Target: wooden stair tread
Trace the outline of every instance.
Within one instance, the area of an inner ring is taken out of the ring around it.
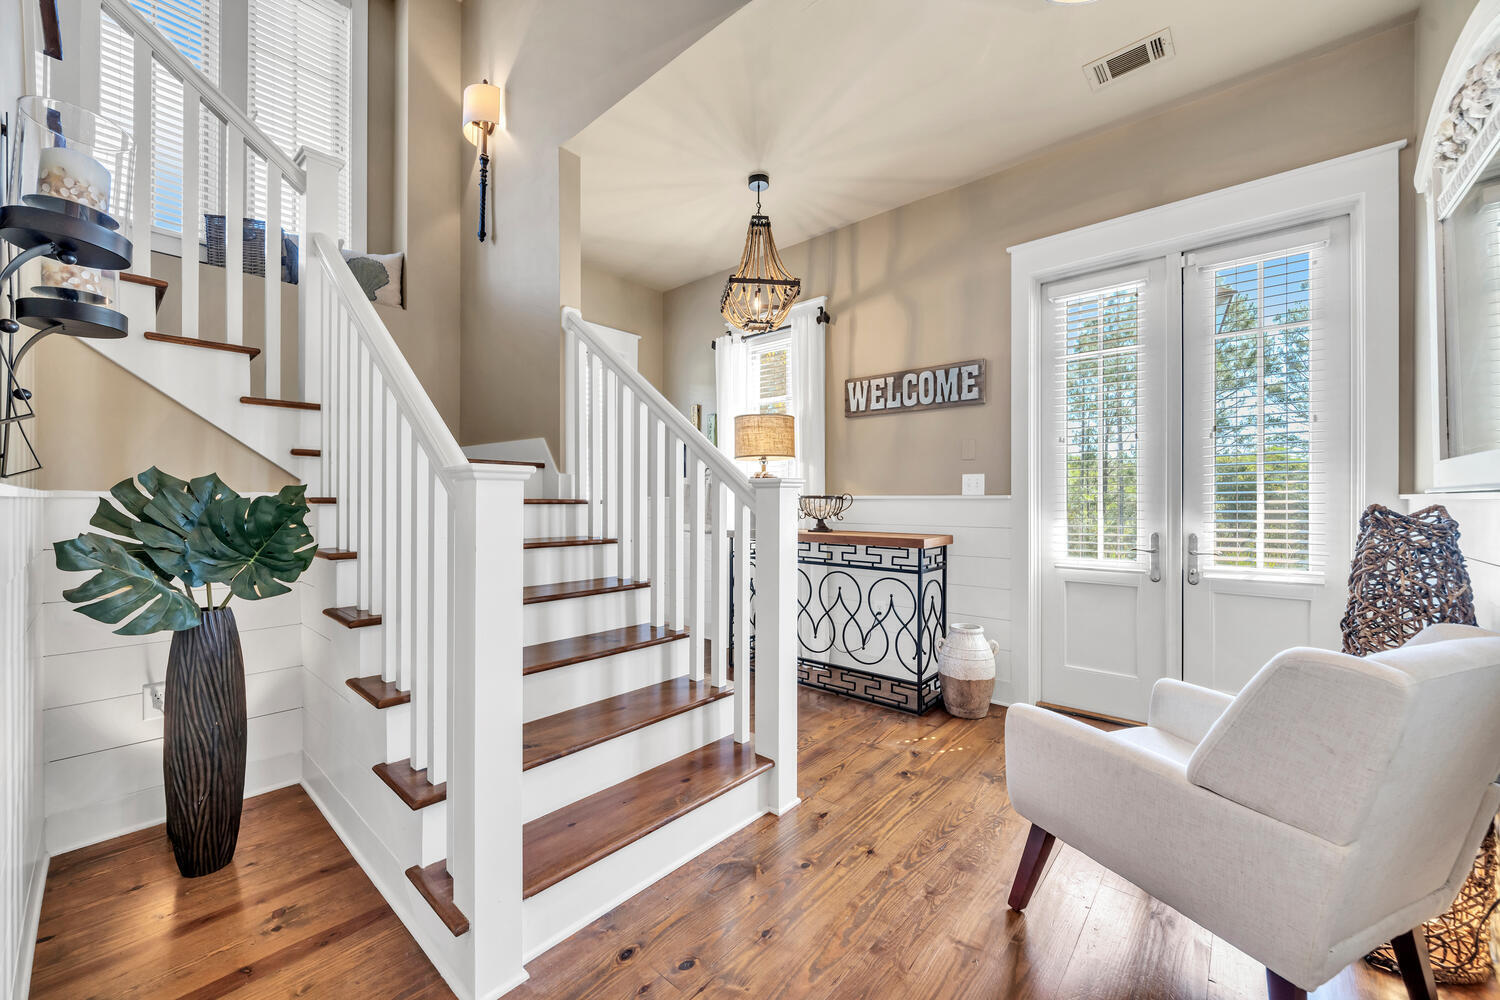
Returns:
[[[410,692],[400,690],[395,683],[385,681],[380,675],[346,679],[346,685],[353,690],[377,709],[383,709],[410,702]]]
[[[531,604],[647,588],[648,582],[616,577],[599,578],[524,587],[522,604]]]
[[[469,920],[453,903],[453,880],[446,868],[446,859],[424,867],[414,865],[406,871],[406,875],[448,929],[456,938],[469,930]]]
[[[352,629],[372,626],[381,624],[381,616],[354,606],[344,606],[324,609],[324,614],[348,628]]]
[[[398,796],[413,811],[446,800],[446,782],[435,785],[428,782],[426,769],[417,770],[412,767],[409,758],[397,762],[377,764],[372,769]]]
[[[155,294],[155,306],[159,311],[169,283],[162,279],[126,272],[120,272],[119,277],[121,281],[152,287]]]
[[[470,464],[493,465],[502,465],[528,467],[538,469],[545,469],[545,463],[525,461],[475,458],[469,459]]]
[[[333,548],[320,548],[315,552],[316,557],[335,561],[344,560],[348,560],[357,558],[357,552]]]
[[[261,348],[168,334],[148,330],[143,335],[146,340],[241,354],[252,360],[260,355]]]
[[[531,769],[732,695],[731,687],[716,688],[705,682],[695,682],[685,676],[672,679],[526,723],[523,727],[523,770]]]
[[[588,502],[583,499],[551,498],[524,498],[523,503],[529,505],[582,505]]]
[[[316,411],[320,409],[320,403],[295,400],[275,399],[263,397],[241,396],[239,401],[243,404]]]
[[[590,660],[686,638],[687,631],[646,624],[638,624],[605,631],[525,646],[523,650],[523,676]]]
[[[321,449],[309,448],[292,448],[289,453],[295,457],[321,457]]]
[[[307,496],[303,499],[309,504],[322,505],[330,505],[338,503],[336,498],[324,496]]]
[[[532,549],[617,544],[618,539],[586,536],[555,536],[549,537],[526,538],[523,545],[523,549]]]
[[[749,744],[737,744],[732,737],[726,737],[523,825],[523,897],[533,896],[770,769],[773,762],[755,754]]]

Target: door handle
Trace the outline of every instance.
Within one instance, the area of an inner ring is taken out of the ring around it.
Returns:
[[[1199,556],[1213,556],[1218,554],[1213,550],[1199,550],[1198,545],[1198,535],[1190,532],[1187,537],[1186,553],[1187,557],[1187,567],[1186,572],[1187,584],[1196,585],[1201,581],[1201,574],[1199,564]]]
[[[1160,582],[1161,578],[1160,555],[1160,536],[1158,532],[1152,532],[1149,537],[1149,548],[1134,547],[1131,551],[1150,554],[1149,571],[1149,579],[1153,582]]]

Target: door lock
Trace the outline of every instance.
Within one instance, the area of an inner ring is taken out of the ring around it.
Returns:
[[[1162,576],[1160,562],[1160,536],[1158,532],[1152,532],[1149,537],[1149,547],[1144,548],[1134,547],[1131,551],[1150,554],[1149,571],[1149,579],[1153,582],[1160,582]]]
[[[1189,585],[1197,585],[1201,579],[1199,556],[1216,556],[1217,552],[1210,550],[1199,550],[1198,545],[1198,535],[1190,532],[1187,537],[1186,553],[1187,557],[1186,578]]]

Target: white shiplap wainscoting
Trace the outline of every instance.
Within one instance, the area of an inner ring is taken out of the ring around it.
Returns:
[[[47,850],[55,854],[165,821],[161,717],[146,718],[143,686],[164,682],[171,632],[134,637],[114,635],[111,626],[84,617],[62,598],[62,591],[83,582],[88,576],[57,571],[51,543],[85,531],[102,493],[55,492],[48,495],[39,564],[43,663],[42,730],[44,734]],[[302,718],[301,582],[287,595],[260,601],[233,600],[245,660],[248,721],[247,797],[301,780]]]
[[[1406,497],[1409,512],[1434,504],[1442,504],[1459,523],[1460,544],[1474,588],[1476,616],[1479,624],[1485,628],[1500,632],[1500,493],[1485,493],[1417,495]]]
[[[1008,496],[857,496],[835,528],[857,531],[927,532],[951,534],[955,540],[949,552],[948,589],[948,623],[972,622],[983,626],[987,637],[999,643],[994,703],[1009,704],[1015,691],[1011,661],[1011,502]],[[810,527],[812,522],[802,521],[802,528]]]
[[[0,997],[16,1000],[27,996],[35,937],[47,867],[44,843],[41,706],[40,579],[39,543],[43,520],[43,494],[0,484],[0,714],[0,855]]]

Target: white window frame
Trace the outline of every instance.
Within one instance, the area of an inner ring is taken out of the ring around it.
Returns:
[[[347,247],[362,252],[367,248],[368,228],[368,97],[369,31],[368,0],[339,0],[351,11],[351,75],[350,140],[351,162],[344,166],[350,171],[350,231]],[[241,111],[248,112],[249,64],[248,45],[250,0],[220,0],[219,88]],[[182,234],[151,226],[151,249],[155,252],[181,258],[184,254]]]
[[[786,393],[786,413],[799,420],[801,412],[795,393],[796,384],[795,367],[798,362],[794,348],[790,329],[779,330],[754,336],[746,345],[748,355],[746,368],[748,413],[764,413],[761,407],[766,398],[759,395],[759,387],[757,355],[783,348],[787,354]],[[767,471],[779,478],[796,478],[798,474],[797,459],[768,460]],[[760,471],[760,463],[758,459],[737,460],[749,475]]]
[[[1357,511],[1374,502],[1395,506],[1399,501],[1399,409],[1389,402],[1398,398],[1399,250],[1399,152],[1407,142],[1399,141],[1009,248],[1011,256],[1012,440],[1012,543],[1013,679],[997,684],[996,699],[1004,704],[1035,701],[1041,689],[1040,608],[1030,595],[1039,593],[1046,513],[1041,507],[1041,451],[1032,437],[1041,424],[1041,407],[1047,405],[1040,339],[1047,335],[1042,286],[1079,274],[1172,254],[1185,247],[1206,246],[1340,214],[1350,216],[1353,437],[1351,505]]]

